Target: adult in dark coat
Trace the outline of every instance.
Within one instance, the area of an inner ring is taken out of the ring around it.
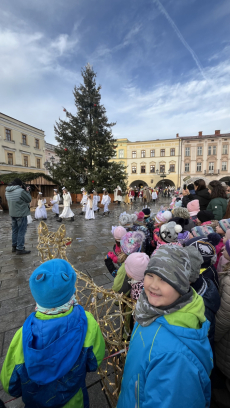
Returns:
[[[199,199],[197,195],[196,194],[194,187],[194,184],[189,184],[187,187],[187,189],[182,191],[183,196],[182,201],[182,207],[187,208],[187,204],[191,201],[197,199]]]
[[[196,194],[198,201],[199,199],[200,209],[201,211],[206,209],[211,199],[211,195],[209,193],[208,188],[206,188],[206,185],[204,180],[203,179],[199,179],[194,182],[195,196]],[[190,198],[190,195],[187,196]],[[194,199],[193,197],[192,199]]]

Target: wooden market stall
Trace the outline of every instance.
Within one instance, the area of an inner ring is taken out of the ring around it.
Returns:
[[[53,188],[58,189],[60,192],[60,187],[58,182],[54,180],[49,176],[43,173],[7,173],[9,174],[0,175],[0,196],[2,200],[2,206],[4,210],[8,210],[7,199],[6,201],[5,193],[6,187],[16,178],[20,178],[24,184],[31,187],[31,194],[32,198],[31,207],[37,207],[37,200],[38,192],[42,192],[42,197],[46,199],[47,204],[50,203],[50,200],[53,196]]]

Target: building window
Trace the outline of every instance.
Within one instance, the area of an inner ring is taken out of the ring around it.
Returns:
[[[24,156],[24,167],[28,167],[28,156]]]
[[[222,162],[222,171],[226,171],[227,169],[227,162]]]
[[[216,155],[216,146],[213,146],[213,155]]]
[[[150,157],[155,157],[155,150],[151,150],[150,153]]]
[[[37,168],[41,168],[40,165],[40,159],[37,159]]]
[[[222,148],[222,154],[228,154],[228,145],[223,145]]]
[[[201,167],[201,163],[197,163],[197,172],[201,172],[202,171]]]
[[[13,165],[13,154],[12,153],[8,153],[7,155],[8,157],[8,163],[9,165]]]
[[[141,166],[141,173],[145,173],[145,166]]]
[[[189,172],[189,163],[185,163],[185,172]]]
[[[136,158],[136,151],[132,151],[132,158]]]
[[[186,147],[185,150],[185,156],[190,156],[190,147]]]
[[[141,157],[144,158],[145,158],[145,151],[143,149],[141,152]]]
[[[124,158],[124,149],[119,149],[119,158]]]
[[[165,156],[165,149],[161,149],[160,152],[160,156],[163,157]]]
[[[212,171],[214,171],[214,162],[209,162],[209,169],[210,173]]]
[[[175,164],[170,164],[169,171],[171,172],[175,172]]]
[[[136,173],[136,166],[132,166],[132,173]]]
[[[198,146],[197,149],[197,155],[200,155],[198,156],[202,155],[202,146]]]
[[[39,139],[35,139],[35,148],[39,149]]]
[[[5,129],[6,135],[6,139],[7,141],[11,141],[11,130],[9,129]]]
[[[24,134],[22,134],[22,143],[23,145],[27,145],[27,136]]]
[[[171,148],[170,151],[170,156],[175,156],[175,148]]]
[[[150,165],[150,173],[155,173],[155,165]]]
[[[165,173],[165,165],[160,165],[160,173]]]
[[[212,146],[208,146],[208,155],[211,155],[212,154],[212,150],[211,152],[212,149]]]

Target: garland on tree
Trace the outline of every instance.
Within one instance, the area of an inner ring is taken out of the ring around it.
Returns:
[[[9,173],[2,175],[0,175],[0,182],[1,184],[5,184],[7,185],[11,183],[14,179],[18,178],[24,182],[26,182],[25,183],[36,179],[40,177],[42,177],[47,180],[53,182],[54,185],[60,185],[60,183],[56,180],[55,180],[48,175],[44,173],[38,172],[39,173],[25,172],[21,173],[11,172],[13,173]]]

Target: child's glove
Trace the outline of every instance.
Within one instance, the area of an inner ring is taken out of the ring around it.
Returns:
[[[118,262],[118,258],[114,253],[110,251],[108,254],[108,258],[109,256],[113,262],[116,263]]]
[[[117,275],[117,270],[114,270],[111,275],[115,278]]]

